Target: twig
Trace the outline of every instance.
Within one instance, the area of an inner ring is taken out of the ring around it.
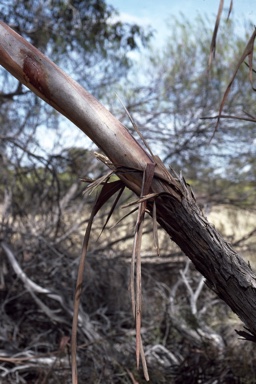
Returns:
[[[7,245],[6,243],[2,242],[1,244],[4,251],[7,256],[9,261],[18,277],[19,277],[24,284],[25,287],[39,307],[52,321],[57,322],[64,323],[68,322],[63,318],[58,316],[49,308],[37,297],[35,293],[41,293],[46,294],[50,297],[60,302],[63,300],[58,295],[54,295],[47,289],[42,287],[35,283],[30,279],[27,276],[21,268],[16,259],[13,253]]]

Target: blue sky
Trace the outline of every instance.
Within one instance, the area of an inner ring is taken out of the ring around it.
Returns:
[[[216,17],[219,5],[219,0],[140,0],[106,0],[119,11],[121,20],[129,22],[135,22],[145,26],[150,25],[156,32],[156,39],[160,38],[163,39],[168,36],[168,29],[165,22],[174,15],[177,16],[182,13],[191,20],[199,13],[205,15],[212,16],[213,20]],[[254,25],[256,24],[256,4],[255,0],[233,0],[233,12],[232,17],[239,20],[246,19],[252,20]],[[229,7],[230,1],[228,0],[224,0],[224,14],[227,15],[227,11]]]

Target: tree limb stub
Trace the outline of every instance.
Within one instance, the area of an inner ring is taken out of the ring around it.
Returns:
[[[150,192],[156,194],[157,220],[175,242],[192,261],[197,269],[206,277],[207,283],[231,308],[241,319],[252,334],[256,337],[256,276],[247,264],[230,246],[209,223],[197,205],[191,190],[182,177],[178,177],[174,172],[169,173],[157,158],[153,159],[135,140],[121,123],[92,96],[35,48],[2,22],[0,22],[0,64],[26,86],[74,123],[99,146],[111,161],[115,170],[126,186],[140,196],[142,184],[142,175],[147,163],[156,163],[154,177],[151,185]],[[147,207],[152,213],[153,209],[153,200],[147,200]]]

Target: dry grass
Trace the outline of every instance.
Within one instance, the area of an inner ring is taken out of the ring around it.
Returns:
[[[184,271],[187,260],[162,231],[159,232],[160,238],[161,258],[157,257],[153,245],[152,225],[150,221],[144,224],[146,233],[143,240],[142,263],[142,281],[143,293],[141,330],[149,371],[150,383],[181,383],[212,382],[222,377],[222,382],[239,383],[246,377],[248,383],[255,374],[256,357],[253,344],[238,340],[234,330],[239,328],[241,324],[219,300],[204,286],[196,305],[201,326],[207,326],[221,338],[226,345],[222,352],[213,343],[193,338],[194,323],[187,289],[179,271]],[[73,299],[78,263],[78,257],[83,235],[80,226],[72,235],[74,239],[74,246],[66,247],[67,242],[55,244],[36,239],[30,242],[30,250],[19,242],[13,252],[23,271],[34,282],[52,292],[63,300],[64,306],[51,296],[43,294],[35,294],[42,303],[58,316],[59,320],[54,320],[38,303],[14,272],[3,252],[1,258],[6,270],[1,287],[0,383],[71,383],[70,342],[72,321]],[[136,217],[131,217],[115,228],[109,229],[97,240],[104,218],[100,216],[96,220],[85,270],[85,275],[80,307],[81,323],[78,333],[78,349],[77,358],[79,383],[144,383],[142,370],[137,371],[135,355],[135,326],[132,314],[129,288],[131,247]],[[237,240],[253,225],[254,218],[252,214],[245,216],[243,210],[237,214],[222,210],[213,209],[210,219],[230,238]],[[200,276],[190,267],[187,282],[195,293]],[[178,327],[184,323],[191,336]],[[117,222],[121,215],[120,210],[113,220]],[[175,304],[173,313],[170,306],[171,301]],[[179,324],[175,324],[175,318],[179,319]],[[225,229],[225,222],[230,225]]]
[[[248,233],[255,227],[256,221],[256,212],[246,210],[237,208],[221,206],[217,206],[212,209],[210,214],[208,217],[209,221],[215,225],[218,230],[232,242],[237,241]]]

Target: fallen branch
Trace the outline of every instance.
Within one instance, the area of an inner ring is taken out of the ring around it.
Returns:
[[[11,249],[6,243],[2,241],[1,246],[5,253],[7,257],[9,262],[17,276],[23,283],[26,289],[32,297],[38,306],[46,315],[52,321],[56,323],[63,323],[70,324],[69,319],[73,317],[73,310],[67,304],[62,296],[46,288],[42,287],[31,280],[25,273],[20,266],[16,259],[14,254]],[[78,317],[78,321],[79,327],[83,333],[87,338],[90,342],[94,342],[100,338],[99,334],[93,326],[87,314],[83,312],[81,308]],[[68,316],[68,320],[63,317],[57,316],[48,306],[44,304],[42,300],[36,295],[37,293],[46,295],[46,297],[58,302],[60,306]]]
[[[51,295],[51,292],[49,290],[42,287],[30,280],[21,268],[18,263],[13,253],[9,247],[2,241],[1,245],[10,263],[18,277],[22,280],[26,289],[30,294],[38,306],[45,314],[49,318],[54,322],[59,323],[66,323],[66,320],[62,317],[58,316],[46,305],[37,297],[36,293],[40,293],[47,294],[47,296],[53,296],[54,299],[60,302],[63,300],[57,295]]]

